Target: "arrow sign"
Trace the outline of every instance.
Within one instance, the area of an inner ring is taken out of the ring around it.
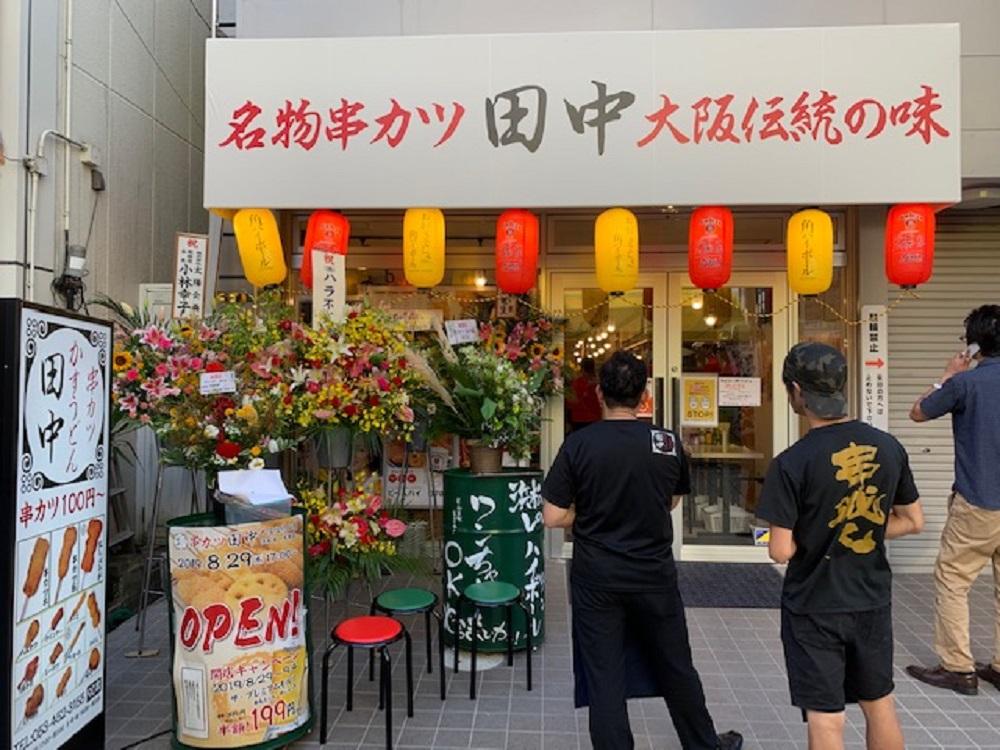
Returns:
[[[875,360],[867,360],[864,365],[871,367],[882,368],[885,364],[884,360],[880,357]]]

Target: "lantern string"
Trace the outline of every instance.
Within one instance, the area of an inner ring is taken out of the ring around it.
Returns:
[[[824,300],[817,296],[810,296],[809,299],[832,314],[839,320],[849,327],[857,327],[868,322],[864,319],[851,319],[845,316]],[[910,289],[904,289],[894,301],[886,306],[885,313],[886,315],[904,302],[909,299],[920,299],[919,295],[914,291]]]

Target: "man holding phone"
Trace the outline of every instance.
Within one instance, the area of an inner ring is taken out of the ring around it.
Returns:
[[[965,695],[976,695],[979,677],[1000,689],[1000,583],[995,586],[998,610],[992,664],[975,664],[971,653],[968,593],[983,568],[992,561],[995,582],[1000,580],[1000,305],[984,305],[972,311],[965,320],[966,350],[956,355],[948,364],[942,377],[918,398],[909,414],[914,422],[924,422],[951,413],[955,448],[955,480],[935,571],[936,595],[934,647],[941,663],[931,668],[909,666],[906,672],[922,682]]]

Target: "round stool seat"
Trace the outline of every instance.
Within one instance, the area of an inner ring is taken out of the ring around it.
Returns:
[[[382,609],[394,612],[409,612],[427,609],[434,606],[436,598],[432,592],[418,588],[400,588],[385,591],[376,598],[376,605]]]
[[[360,616],[343,621],[336,626],[333,633],[334,637],[347,644],[366,645],[391,641],[400,635],[402,631],[402,624],[390,617],[380,616]]]
[[[498,605],[516,601],[520,595],[519,589],[514,585],[501,581],[490,581],[470,585],[465,589],[464,594],[468,599],[476,603]]]

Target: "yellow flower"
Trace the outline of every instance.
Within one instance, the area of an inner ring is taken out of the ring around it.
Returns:
[[[236,416],[241,419],[251,424],[257,423],[258,418],[258,413],[254,406],[250,403],[246,403],[236,411]]]
[[[258,446],[253,446],[250,450],[251,455],[255,457],[259,456],[262,452],[260,447]]]
[[[121,372],[130,368],[133,362],[132,356],[129,352],[121,350],[116,350],[113,357],[113,367],[115,372]]]
[[[546,352],[546,347],[542,344],[537,342],[530,345],[530,353],[533,358],[539,358],[544,356]]]

